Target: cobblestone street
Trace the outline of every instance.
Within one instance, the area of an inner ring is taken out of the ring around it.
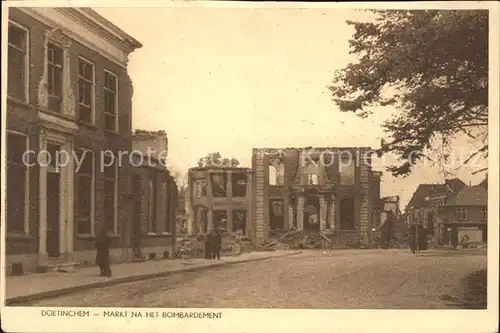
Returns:
[[[208,269],[196,272],[174,275],[168,277],[117,285],[99,289],[90,290],[53,299],[42,300],[28,304],[38,306],[160,307],[209,307],[236,308],[240,307],[269,308],[284,308],[395,309],[399,308],[418,309],[457,308],[456,303],[449,301],[451,295],[456,296],[464,293],[464,279],[469,275],[486,268],[487,259],[485,250],[451,251],[426,251],[413,255],[407,250],[339,250],[330,252],[312,251],[293,256]]]

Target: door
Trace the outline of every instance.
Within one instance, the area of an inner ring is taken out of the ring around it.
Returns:
[[[47,195],[46,199],[47,209],[47,253],[49,257],[59,257],[60,255],[60,181],[60,174],[56,172],[47,172]]]
[[[272,230],[279,229],[281,230],[284,229],[284,200],[280,199],[272,199],[271,198],[269,207],[270,219],[270,226]]]

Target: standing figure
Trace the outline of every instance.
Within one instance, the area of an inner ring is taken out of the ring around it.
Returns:
[[[111,277],[112,273],[110,267],[110,251],[111,239],[110,235],[112,228],[110,225],[106,225],[98,235],[97,235],[95,243],[96,249],[96,263],[99,267],[100,271],[100,276]]]
[[[212,254],[212,259],[220,259],[220,253],[222,240],[222,236],[219,230],[217,229],[212,229],[212,232],[210,236],[211,240],[210,239]]]
[[[409,228],[409,234],[408,236],[410,249],[412,253],[416,253],[415,252],[417,248],[417,237],[416,232],[417,234],[417,230],[416,226],[410,225]]]
[[[211,259],[212,254],[211,247],[211,236],[212,230],[211,230],[204,236],[205,254],[205,258],[207,259]]]

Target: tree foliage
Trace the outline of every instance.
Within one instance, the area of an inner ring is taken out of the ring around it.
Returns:
[[[335,73],[333,83],[330,87],[334,101],[341,111],[354,113],[363,118],[372,114],[374,106],[385,106],[396,112],[382,125],[388,137],[382,144],[381,152],[391,152],[397,156],[400,163],[388,168],[396,176],[410,174],[413,164],[426,157],[425,152],[431,148],[436,137],[447,145],[458,135],[465,134],[476,140],[481,140],[483,146],[477,153],[487,153],[488,93],[488,10],[371,10],[375,19],[367,22],[346,22],[356,29],[350,42],[351,53],[356,55],[358,60]]]
[[[236,158],[232,158],[222,157],[220,153],[219,152],[216,152],[209,154],[206,156],[199,159],[198,164],[199,167],[238,167],[240,163]]]

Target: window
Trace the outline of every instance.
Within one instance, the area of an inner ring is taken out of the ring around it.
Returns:
[[[487,208],[482,208],[482,219],[485,221],[489,220],[488,219],[488,213]]]
[[[212,186],[213,196],[216,197],[226,197],[227,195],[227,178],[225,173],[217,173],[211,175]]]
[[[172,218],[176,219],[174,214],[173,214],[172,210],[173,208],[175,213],[175,211],[173,203],[168,192],[167,182],[162,182],[161,185],[161,204],[164,205],[164,222],[165,220],[164,232],[170,232],[171,230],[171,226]]]
[[[215,210],[214,209],[212,217],[213,215],[212,226],[215,228],[221,228],[225,229],[226,227],[227,215],[227,211],[225,210]]]
[[[269,168],[269,185],[274,186],[278,185],[277,184],[277,169],[274,165],[270,165]]]
[[[104,156],[103,167],[104,165],[103,179],[104,177],[104,219],[106,223],[111,223],[116,234],[120,232],[117,219],[117,164],[115,159],[113,155],[106,153]]]
[[[308,174],[308,185],[318,185],[318,175],[316,174]]]
[[[59,47],[52,43],[49,43],[47,49],[47,69],[48,77],[47,75],[48,95],[48,108],[53,111],[61,112],[62,92],[63,68],[63,50]]]
[[[89,123],[93,123],[93,118],[94,90],[94,65],[90,62],[82,58],[79,58],[79,72],[78,76],[79,96],[79,120],[83,122]]]
[[[466,221],[467,219],[467,212],[466,208],[457,208],[457,220],[460,221]]]
[[[349,157],[342,157],[339,162],[340,184],[344,186],[353,186],[354,184],[355,172],[355,160]]]
[[[244,197],[246,196],[247,188],[247,176],[245,172],[236,172],[232,174],[232,196],[235,197]]]
[[[77,149],[76,152],[77,158],[75,161],[76,180],[77,184],[75,193],[77,197],[75,201],[76,205],[77,234],[86,235],[93,235],[94,233],[93,219],[94,201],[94,156],[93,152],[85,149]]]
[[[156,233],[157,231],[157,227],[156,200],[157,199],[156,194],[156,185],[153,179],[149,179],[148,182],[148,232],[151,233]]]
[[[104,94],[104,100],[105,104],[104,108],[105,122],[105,129],[116,132],[118,131],[117,112],[118,108],[117,107],[117,93],[118,79],[116,75],[108,71],[105,71]]]
[[[27,29],[15,23],[11,22],[8,29],[8,95],[23,101],[28,101],[28,87],[29,63],[28,56],[29,34]]]
[[[232,231],[238,233],[242,235],[246,235],[246,211],[242,210],[240,211],[233,211],[232,216]]]
[[[28,148],[28,137],[22,134],[7,132],[7,158],[6,201],[7,233],[28,233],[28,199],[29,187],[28,170],[27,166],[23,161],[23,154]]]

